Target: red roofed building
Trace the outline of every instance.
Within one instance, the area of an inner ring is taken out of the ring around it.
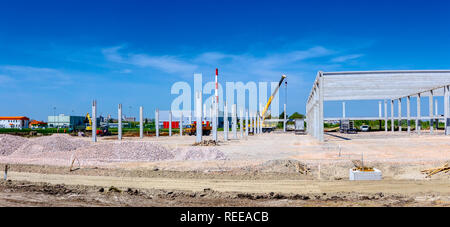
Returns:
[[[30,129],[31,128],[34,128],[47,127],[47,123],[42,121],[32,120],[31,120],[29,124]]]
[[[28,128],[29,122],[30,119],[26,117],[22,116],[14,116],[12,117],[0,117],[0,128],[16,128],[20,129],[24,128]]]

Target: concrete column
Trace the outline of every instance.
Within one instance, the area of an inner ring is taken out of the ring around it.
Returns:
[[[214,121],[213,128],[213,140],[217,142],[218,142],[218,120],[217,116],[218,112],[217,113],[218,107],[218,103],[214,102],[213,115],[213,123]]]
[[[249,115],[248,110],[246,110],[245,117],[245,123],[244,121],[245,129],[245,136],[248,137],[249,131]]]
[[[262,123],[263,125],[262,118],[261,116],[259,119],[259,124],[260,130],[259,131],[261,135],[263,133],[262,128],[263,128]]]
[[[391,131],[394,132],[395,128],[394,112],[394,100],[391,100]]]
[[[283,132],[286,132],[286,123],[287,117],[286,108],[286,104],[284,104],[284,109],[283,124]]]
[[[122,140],[122,104],[118,104],[118,139],[119,141]]]
[[[170,109],[169,114],[169,136],[172,136],[172,112]]]
[[[342,118],[345,119],[346,117],[346,103],[344,102],[342,102]]]
[[[93,142],[97,142],[97,138],[96,134],[97,128],[97,121],[96,117],[97,111],[96,113],[97,109],[97,104],[95,99],[92,104],[92,140]]]
[[[191,110],[191,115],[188,116],[188,123],[191,124],[192,124],[192,112]]]
[[[203,114],[202,105],[202,94],[200,91],[196,91],[196,107],[195,105],[196,111],[195,110],[196,116],[196,142],[199,143],[202,141],[202,123],[203,119],[202,112]]]
[[[236,117],[237,111],[236,104],[233,104],[232,107],[232,129],[233,139],[237,139],[237,121]]]
[[[253,114],[253,134],[256,135],[257,133],[257,126],[256,128],[257,123],[256,114]]]
[[[421,128],[421,119],[420,121],[421,115],[421,94],[417,94],[417,113],[416,126],[417,134],[421,135],[420,134]]]
[[[255,116],[255,134],[258,134],[259,133],[258,120],[258,113],[256,113]]]
[[[389,131],[388,130],[388,125],[387,121],[388,123],[387,110],[387,100],[384,100],[384,111],[385,127],[385,132]]]
[[[445,135],[449,135],[450,134],[449,130],[448,126],[449,127],[448,121],[449,115],[449,88],[450,87],[446,86],[444,88],[444,115],[445,131]]]
[[[439,117],[438,110],[438,101],[439,100],[435,99],[435,107],[434,105],[435,109],[435,113],[434,111],[435,117],[435,129],[438,130],[439,128],[439,120],[438,115]]]
[[[227,102],[225,102],[224,107],[224,141],[228,141],[228,133],[229,129],[228,114]]]
[[[156,133],[156,137],[159,137],[159,111],[160,110],[156,109],[155,114],[155,125]]]
[[[140,128],[140,138],[142,139],[144,136],[144,132],[143,117],[143,108],[144,107],[140,106],[140,126],[139,124]]]
[[[379,106],[379,117],[381,120],[382,116],[382,102],[380,101],[378,102]]]
[[[402,130],[402,114],[401,103],[402,101],[400,97],[398,100],[398,116],[399,132],[403,131]]]
[[[239,123],[240,121],[240,135],[242,139],[244,136],[244,118],[243,109],[241,109],[240,112]]]
[[[180,136],[183,136],[183,111],[181,111],[180,121],[179,124]]]
[[[411,121],[410,106],[410,96],[408,96],[407,99],[407,130],[409,134],[411,131]]]
[[[430,125],[430,134],[433,134],[433,116],[434,118],[433,111],[433,92],[431,89],[429,99],[429,111],[430,121],[429,119]]]

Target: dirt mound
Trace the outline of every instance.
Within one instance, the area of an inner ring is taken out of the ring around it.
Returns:
[[[255,169],[260,171],[267,172],[273,172],[292,173],[296,172],[303,174],[307,174],[310,172],[310,168],[306,166],[306,164],[296,160],[291,160],[287,159],[289,160],[270,160],[257,166],[255,166]]]
[[[0,134],[0,156],[9,155],[12,153],[25,143],[28,140],[25,138],[20,136],[16,136],[5,134]]]
[[[227,159],[224,153],[220,151],[215,148],[195,147],[189,147],[187,148],[179,148],[174,150],[173,152],[175,156],[174,160],[197,160],[201,161],[214,160],[225,160]]]
[[[90,145],[90,142],[64,134],[52,134],[54,135],[28,139],[23,145],[14,152],[14,154],[32,154],[46,152],[55,152],[72,151],[77,149],[81,147],[85,147]]]
[[[132,141],[123,141],[119,142],[109,142],[99,143],[92,146],[87,147],[76,150],[74,154],[77,158],[82,159],[86,159],[93,160],[110,162],[121,161],[155,161],[166,160],[174,158],[174,153],[160,145],[156,144],[152,142]]]

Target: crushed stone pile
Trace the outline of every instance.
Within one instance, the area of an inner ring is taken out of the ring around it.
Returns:
[[[116,142],[108,142],[100,143],[87,147],[76,150],[74,154],[77,158],[81,159],[90,160],[95,160],[108,162],[131,161],[158,161],[172,159],[174,158],[174,154],[169,150],[162,146],[152,142],[130,141],[124,141],[120,142],[114,141]]]
[[[46,152],[57,152],[72,151],[77,149],[81,147],[85,147],[90,145],[91,143],[85,140],[77,138],[71,137],[70,135],[62,134],[52,134],[54,135],[27,139],[14,153],[14,155],[19,154],[32,154]]]
[[[181,160],[179,161],[190,160],[204,161],[211,160],[226,160],[227,158],[224,153],[215,148],[206,147],[188,147],[184,148],[179,148],[174,150],[173,152],[175,156],[174,160]]]
[[[13,153],[15,151],[27,141],[27,139],[23,137],[19,136],[10,135],[6,134],[0,134],[0,156],[9,155]]]

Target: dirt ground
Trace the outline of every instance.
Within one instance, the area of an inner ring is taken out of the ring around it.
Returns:
[[[275,132],[220,143],[215,147],[227,157],[223,160],[147,161],[120,161],[100,163],[93,165],[83,160],[75,165],[75,171],[69,171],[70,160],[55,160],[51,155],[34,158],[25,156],[19,159],[6,156],[0,157],[0,169],[4,169],[4,164],[9,164],[8,181],[2,181],[0,185],[0,204],[7,206],[450,206],[450,173],[441,173],[428,178],[422,174],[421,170],[440,166],[444,163],[450,161],[450,138],[445,136],[440,132],[434,135],[424,133],[420,135],[403,132],[373,132],[348,135],[337,133],[327,133],[323,144],[307,135],[297,135],[290,133]],[[384,178],[380,181],[354,182],[347,180],[353,159],[363,159],[365,164],[381,170]],[[144,140],[161,145],[168,149],[174,149],[193,146],[196,137],[175,135],[171,137],[145,137]],[[101,137],[99,143],[114,141],[116,137]],[[301,173],[298,169],[299,165],[308,169],[307,173]],[[125,137],[125,141],[141,140],[135,137]],[[88,142],[90,138],[82,138]],[[224,135],[220,133],[219,140]]]

